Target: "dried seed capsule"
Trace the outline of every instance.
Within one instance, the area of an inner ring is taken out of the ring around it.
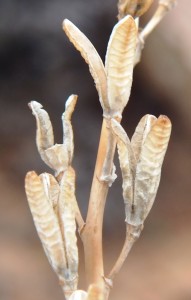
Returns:
[[[131,89],[134,61],[135,52],[136,48],[137,34],[137,28],[134,20],[131,16],[127,16],[117,23],[114,28],[110,37],[107,50],[106,56],[106,60],[105,65],[107,77],[107,89],[109,104],[111,111],[112,116],[117,116],[121,117],[121,112],[122,114],[124,108],[127,104],[129,99]]]
[[[71,164],[73,156],[74,149],[73,132],[71,121],[71,118],[75,108],[77,100],[77,95],[71,95],[66,102],[65,107],[65,111],[62,116],[63,128],[63,143],[65,146],[67,150],[68,154],[67,153],[68,159],[68,164]]]
[[[35,225],[39,236],[48,259],[52,267],[58,276],[63,274],[66,268],[66,262],[64,249],[64,245],[61,232],[57,217],[54,211],[53,206],[51,202],[48,198],[43,184],[42,177],[40,177],[34,172],[30,172],[26,174],[25,184],[25,188],[27,196],[28,201]]]
[[[131,215],[133,203],[133,194],[134,190],[133,190],[135,171],[135,160],[133,152],[131,147],[130,142],[126,133],[122,127],[116,120],[112,119],[112,129],[117,139],[117,144],[119,159],[123,182],[122,185],[123,193],[123,197],[125,205],[126,222],[130,224],[131,220]]]
[[[134,17],[139,17],[145,13],[148,10],[151,5],[153,1],[154,0],[119,0],[118,7],[118,9],[119,13],[118,18],[121,19],[127,15],[130,15]]]
[[[90,72],[94,80],[99,96],[101,105],[105,114],[107,114],[109,110],[109,106],[107,96],[107,91],[106,87],[107,85],[107,81],[104,66],[100,57],[96,50],[92,44],[89,40],[73,23],[66,19],[65,19],[63,23],[63,28],[70,41],[72,42],[75,47],[81,54],[84,59],[88,65],[90,70]]]
[[[153,204],[156,195],[160,180],[161,170],[162,165],[168,144],[171,132],[171,123],[169,119],[165,116],[161,116],[156,120],[155,120],[143,143],[136,169],[135,182],[134,191],[135,221],[136,225],[143,223],[149,212]]]
[[[36,142],[39,153],[42,159],[48,166],[52,168],[53,167],[46,155],[45,150],[53,146],[54,142],[54,138],[52,126],[48,113],[43,109],[42,110],[42,105],[36,101],[32,101],[28,104],[31,109],[34,116],[35,116],[37,125]]]
[[[65,253],[67,264],[67,268],[65,271],[65,280],[67,280],[67,287],[65,284],[64,289],[65,291],[70,290],[68,291],[73,291],[77,289],[78,277],[78,253],[76,233],[76,229],[75,214],[76,210],[75,187],[75,172],[70,166],[64,173],[61,180],[60,185],[60,192],[58,204],[58,214],[60,222],[60,225],[65,247]]]

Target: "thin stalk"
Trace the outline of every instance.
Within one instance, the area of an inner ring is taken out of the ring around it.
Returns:
[[[127,223],[126,230],[126,238],[123,247],[119,256],[114,266],[107,277],[109,279],[113,280],[115,276],[120,270],[124,263],[132,247],[137,239],[138,239],[143,228],[143,225],[135,226],[128,224]]]
[[[84,246],[85,258],[85,264],[87,280],[87,285],[94,283],[98,284],[105,285],[104,276],[103,256],[102,243],[102,236],[103,218],[106,199],[108,193],[109,185],[107,181],[102,180],[104,170],[106,170],[110,173],[105,175],[110,175],[112,171],[113,161],[116,145],[115,139],[111,131],[110,126],[110,120],[103,119],[101,134],[97,157],[91,190],[87,217],[86,224],[83,231],[81,235],[83,242]]]

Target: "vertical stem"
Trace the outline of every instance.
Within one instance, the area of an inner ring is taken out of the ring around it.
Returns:
[[[87,282],[88,285],[94,283],[104,285],[104,269],[103,262],[102,239],[102,235],[103,217],[105,204],[109,186],[108,187],[108,182],[100,180],[105,164],[105,159],[107,159],[107,165],[110,173],[111,173],[113,164],[113,159],[116,145],[114,136],[112,134],[110,128],[110,121],[104,119],[103,121],[98,151],[96,163],[90,196],[89,205],[86,223],[84,230],[82,232],[82,238],[84,246],[85,256],[85,262]]]

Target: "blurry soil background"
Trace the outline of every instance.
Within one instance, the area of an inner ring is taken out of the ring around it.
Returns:
[[[44,254],[35,230],[24,191],[24,178],[27,171],[35,170],[39,173],[50,170],[42,163],[36,149],[35,140],[36,123],[26,103],[34,99],[41,102],[50,115],[55,130],[55,140],[59,143],[62,139],[61,115],[64,110],[65,101],[70,94],[75,93],[80,96],[73,118],[75,141],[75,154],[74,165],[77,172],[77,197],[85,217],[101,125],[102,114],[94,84],[87,67],[80,55],[67,40],[61,26],[64,18],[70,19],[88,36],[104,59],[108,39],[117,15],[116,0],[94,0],[90,1],[80,0],[32,0],[0,0],[0,300],[41,300],[64,299],[61,290]],[[143,54],[142,61],[135,69],[132,93],[129,103],[123,115],[123,125],[131,136],[138,121],[146,113],[157,115],[164,114],[169,116],[173,125],[172,136],[163,168],[161,183],[155,204],[147,220],[141,237],[133,248],[121,272],[116,279],[110,300],[191,300],[191,162],[191,10],[191,0],[180,0],[178,6],[163,21],[148,39]],[[123,243],[125,229],[123,203],[121,192],[121,176],[118,168],[118,177],[109,194],[104,225],[104,252],[107,274],[118,254]],[[82,277],[80,284],[84,288],[83,259],[81,254],[81,266]],[[143,23],[150,17],[148,12]],[[154,10],[155,3],[150,13]]]

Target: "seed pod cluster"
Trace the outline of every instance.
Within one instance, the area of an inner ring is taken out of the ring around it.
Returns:
[[[63,25],[63,29],[70,40],[88,64],[98,92],[101,105],[103,109],[104,116],[111,117],[121,116],[124,108],[127,104],[129,99],[132,82],[132,78],[137,37],[137,27],[134,20],[131,16],[126,16],[123,20],[119,21],[114,27],[109,40],[106,56],[105,67],[104,66],[99,55],[92,44],[88,39],[73,23],[68,20],[64,20]]]
[[[78,97],[71,95],[66,103],[66,109],[62,117],[63,124],[64,140],[63,144],[57,145],[53,145],[54,140],[52,126],[48,115],[39,102],[31,101],[30,106],[37,122],[37,147],[42,158],[55,172],[57,179],[51,174],[45,173],[38,176],[34,171],[27,173],[25,181],[25,188],[29,205],[38,234],[48,259],[53,269],[56,273],[62,286],[66,299],[77,289],[78,279],[78,253],[76,233],[76,224],[77,204],[75,196],[75,172],[71,165],[74,150],[73,141],[73,132],[71,122],[71,117]]]

